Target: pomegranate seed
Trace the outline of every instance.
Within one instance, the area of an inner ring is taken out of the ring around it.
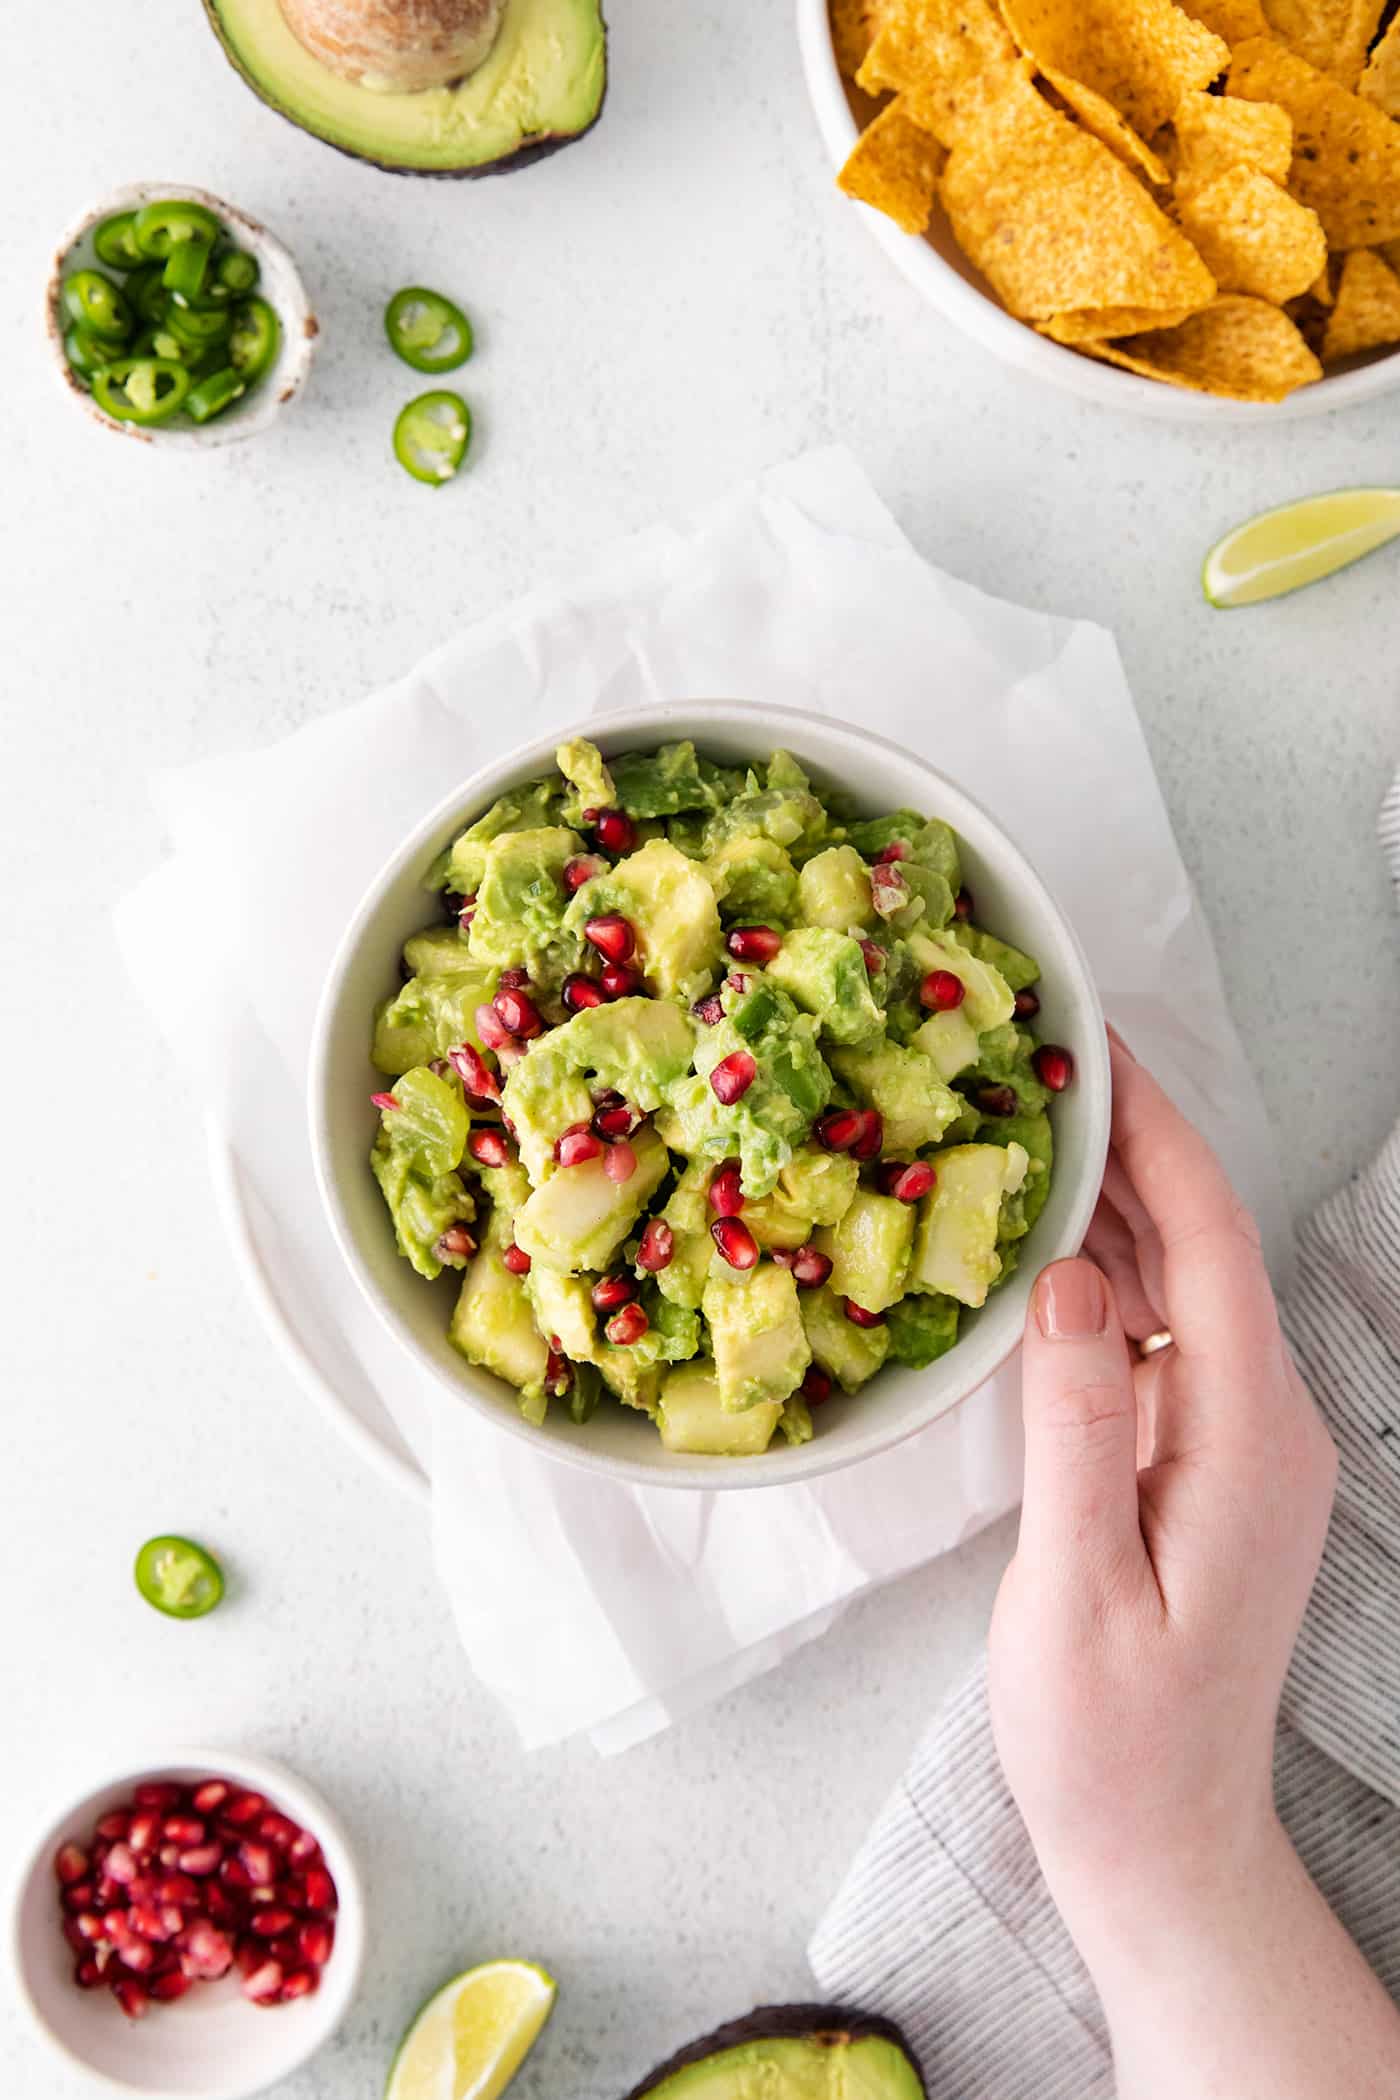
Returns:
[[[292,1970],[287,1973],[280,1994],[280,2002],[285,2003],[311,1995],[319,1988],[319,1976],[316,1970],[310,1967]]]
[[[633,1303],[624,1306],[604,1325],[607,1340],[616,1346],[629,1346],[639,1341],[649,1328],[648,1316],[640,1305]]]
[[[467,1148],[469,1154],[478,1164],[493,1168],[503,1167],[508,1164],[511,1156],[508,1144],[502,1132],[494,1128],[476,1128],[469,1133]]]
[[[723,1007],[719,994],[715,993],[696,1001],[690,1009],[692,1016],[706,1026],[713,1026],[723,1019]]]
[[[391,1091],[380,1091],[371,1094],[371,1104],[382,1112],[397,1111],[400,1105],[396,1096]]]
[[[910,847],[904,839],[894,839],[875,855],[875,865],[889,865],[910,859]]]
[[[584,1123],[568,1128],[556,1141],[554,1147],[554,1157],[561,1167],[573,1167],[602,1155],[605,1148],[602,1140]]]
[[[202,1917],[194,1920],[185,1931],[181,1945],[181,1968],[187,1976],[212,1981],[226,1973],[233,1960],[233,1945],[227,1933],[220,1930],[208,1919]]]
[[[97,1822],[96,1829],[99,1837],[108,1841],[115,1841],[125,1838],[129,1831],[131,1819],[129,1813],[122,1811],[114,1811],[105,1815]]]
[[[71,1917],[61,1919],[61,1928],[63,1935],[69,1946],[77,1952],[81,1953],[89,1943],[88,1935],[80,1928],[79,1921]]]
[[[334,1943],[334,1928],[329,1922],[317,1919],[303,1921],[298,1929],[298,1944],[300,1952],[306,1962],[317,1968],[323,1966],[329,1958]]]
[[[742,1097],[757,1076],[756,1062],[748,1051],[734,1051],[715,1065],[709,1076],[709,1083],[717,1099],[724,1105],[730,1105]]]
[[[965,997],[966,988],[963,982],[954,972],[944,969],[936,969],[927,973],[922,980],[919,994],[921,1005],[935,1011],[952,1011],[961,1005]]]
[[[643,991],[644,983],[640,972],[632,964],[607,961],[599,973],[599,985],[608,1002],[624,997],[637,995]]]
[[[730,972],[725,980],[726,987],[739,996],[746,994],[750,989],[751,979],[745,974],[741,972]]]
[[[154,1900],[156,1882],[154,1876],[149,1873],[139,1873],[127,1887],[127,1895],[128,1903],[144,1903]]]
[[[593,1117],[592,1128],[605,1139],[616,1140],[629,1138],[642,1122],[641,1112],[626,1100],[620,1100],[599,1105]]]
[[[863,938],[859,942],[868,976],[874,976],[886,965],[886,953],[873,939]]]
[[[129,1884],[139,1872],[137,1861],[129,1845],[125,1841],[114,1844],[106,1859],[105,1870],[107,1878],[121,1885]]]
[[[511,1032],[493,1002],[485,1002],[475,1007],[474,1022],[477,1034],[484,1046],[489,1050],[498,1051],[513,1040]]]
[[[201,1892],[197,1884],[192,1878],[177,1873],[163,1878],[157,1883],[154,1893],[156,1900],[163,1904],[193,1906],[200,1900]]]
[[[153,1969],[155,1958],[151,1945],[134,1936],[122,1944],[118,1957],[125,1968],[136,1974],[143,1975]]]
[[[456,914],[459,923],[464,929],[470,927],[475,915],[477,900],[476,892],[463,898]]]
[[[185,1975],[178,1968],[151,1979],[148,1989],[151,1999],[161,2002],[171,2002],[183,1996],[192,1986],[193,1980]]]
[[[531,981],[528,970],[522,967],[509,967],[501,971],[498,980],[498,990],[517,989],[528,989]]]
[[[262,2004],[274,2002],[280,1994],[283,1985],[284,1973],[280,1964],[273,1959],[262,1963],[245,1976],[242,1985],[243,1994],[252,2002]]]
[[[448,1051],[448,1060],[462,1081],[468,1094],[478,1099],[495,1102],[500,1101],[500,1084],[474,1046],[465,1042]],[[225,1812],[226,1819],[239,1823],[250,1820],[259,1811],[255,1807],[247,1817],[235,1817],[232,1811],[239,1801],[255,1798],[261,1807],[261,1797],[238,1796]]]
[[[281,1851],[287,1852],[299,1833],[297,1825],[289,1818],[273,1809],[261,1818],[258,1827],[258,1835]]]
[[[810,1405],[817,1405],[829,1398],[832,1390],[832,1381],[829,1375],[817,1365],[813,1364],[808,1367],[799,1390]]]
[[[544,1027],[543,1019],[533,999],[524,991],[510,988],[498,991],[494,1003],[496,1013],[514,1039],[527,1040],[539,1034]]]
[[[565,889],[571,894],[596,877],[607,872],[607,864],[599,855],[580,855],[572,858],[563,866],[562,878]]]
[[[74,1928],[74,1936],[77,1942],[91,1944],[107,1937],[105,1919],[90,1911],[84,1911],[76,1916],[72,1921]]]
[[[1000,1118],[1016,1115],[1019,1105],[1018,1096],[1010,1085],[990,1084],[976,1088],[974,1096],[975,1104],[984,1115]]]
[[[74,1981],[80,1989],[92,1989],[100,1986],[104,1980],[103,1970],[97,1959],[90,1955],[83,1955],[74,1965]]]
[[[116,1907],[103,1914],[105,1935],[119,1947],[130,1944],[134,1938],[126,1908]]]
[[[724,1259],[733,1268],[744,1271],[754,1268],[759,1258],[758,1244],[749,1228],[737,1217],[722,1217],[714,1220],[710,1227],[711,1236]]]
[[[885,918],[892,917],[908,903],[910,895],[909,884],[896,864],[875,865],[871,873],[872,903],[877,914]]]
[[[1035,1051],[1032,1058],[1032,1066],[1039,1080],[1053,1092],[1061,1092],[1069,1085],[1074,1075],[1074,1060],[1071,1052],[1059,1045],[1044,1044]]]
[[[974,909],[974,902],[971,892],[964,888],[957,893],[954,904],[954,917],[960,921],[967,921],[972,917]]]
[[[314,1861],[319,1862],[321,1855],[321,1847],[312,1833],[306,1830],[300,1830],[290,1849],[290,1858],[301,1865]]]
[[[176,1809],[182,1804],[183,1790],[176,1782],[142,1782],[133,1789],[133,1802],[137,1808],[153,1809],[164,1812]]]
[[[70,1912],[85,1911],[91,1909],[96,1900],[95,1884],[90,1881],[80,1881],[65,1885],[61,1890],[60,1901],[64,1909]]]
[[[226,1887],[240,1892],[249,1889],[253,1886],[253,1880],[242,1860],[236,1856],[227,1856],[219,1867],[219,1878]]]
[[[1016,992],[1014,999],[1014,1014],[1016,1019],[1021,1020],[1033,1019],[1039,1012],[1041,1004],[1039,997],[1034,990],[1027,988]]]
[[[936,1182],[936,1174],[933,1167],[924,1162],[903,1163],[890,1161],[881,1168],[877,1177],[877,1185],[884,1194],[910,1204],[918,1201],[931,1192]]]
[[[338,1902],[337,1893],[333,1879],[328,1871],[321,1867],[308,1869],[305,1878],[306,1906],[313,1912],[329,1914],[336,1910]]]
[[[599,984],[583,973],[573,972],[565,979],[561,992],[562,1002],[568,1011],[577,1013],[601,1005],[604,1001],[604,994]]]
[[[833,1152],[842,1152],[850,1150],[862,1133],[863,1119],[859,1111],[843,1109],[828,1110],[814,1125],[814,1134],[824,1149]]]
[[[133,1905],[127,1915],[131,1929],[139,1938],[149,1941],[164,1941],[183,1927],[183,1914],[172,1905],[166,1910],[159,1910],[143,1905]],[[167,1915],[174,1917],[173,1927],[166,1924]]]
[[[769,1250],[769,1256],[774,1265],[780,1268],[791,1271],[795,1267],[800,1249],[792,1248],[774,1248]]]
[[[258,1887],[272,1883],[275,1875],[275,1862],[273,1853],[267,1845],[248,1840],[241,1843],[239,1856],[250,1877],[251,1886]]]
[[[833,1264],[831,1259],[811,1246],[806,1246],[798,1251],[792,1270],[795,1284],[802,1289],[816,1288],[826,1284],[832,1272]]]
[[[570,1390],[574,1379],[574,1367],[557,1345],[558,1337],[551,1337],[553,1344],[548,1352],[545,1376],[546,1391],[556,1397],[562,1397]]]
[[[163,1830],[162,1818],[155,1811],[147,1810],[139,1813],[132,1818],[128,1840],[131,1850],[140,1858],[149,1858],[156,1850],[161,1841]],[[197,1830],[196,1837],[188,1842],[197,1842],[205,1835],[201,1824]],[[164,1834],[170,1842],[177,1842],[177,1834],[166,1830]]]
[[[149,2008],[149,1997],[143,1986],[132,1978],[118,1977],[111,1983],[112,1993],[124,2015],[129,2019],[136,2020],[144,2017]]]
[[[608,1178],[617,1184],[625,1183],[636,1172],[637,1158],[634,1148],[626,1139],[621,1139],[608,1146],[604,1156],[604,1171]]]
[[[216,1839],[204,1844],[180,1851],[178,1855],[178,1867],[182,1873],[202,1877],[215,1872],[224,1856],[223,1847]]]
[[[624,812],[616,809],[602,809],[593,814],[594,833],[598,843],[608,852],[616,856],[631,852],[635,843],[636,834],[633,822]]]
[[[56,1876],[61,1884],[72,1885],[80,1882],[88,1872],[89,1862],[87,1854],[73,1843],[66,1843],[57,1851],[54,1864]]]
[[[435,1245],[435,1252],[438,1258],[445,1262],[451,1259],[471,1259],[476,1251],[476,1240],[464,1225],[458,1224],[450,1227],[439,1237]]]
[[[636,1255],[637,1266],[650,1273],[660,1272],[670,1265],[674,1255],[674,1234],[669,1224],[661,1218],[651,1218],[644,1228]]]
[[[854,1157],[861,1162],[867,1162],[878,1156],[883,1142],[883,1120],[876,1110],[866,1110],[861,1113],[862,1126],[860,1134],[851,1148]]]
[[[633,928],[626,918],[615,912],[593,917],[586,921],[583,929],[585,937],[607,960],[625,963],[635,952],[635,936]]]
[[[745,1201],[741,1183],[741,1169],[739,1161],[729,1160],[717,1169],[708,1186],[708,1201],[711,1208],[721,1217],[736,1217],[743,1209]]]
[[[168,1816],[163,1823],[163,1834],[169,1840],[183,1846],[198,1846],[204,1842],[206,1835],[206,1826],[201,1819],[191,1816]],[[143,1849],[138,1845],[133,1824],[132,1844],[134,1849]]]
[[[241,1893],[232,1893],[220,1883],[212,1882],[206,1885],[203,1899],[207,1915],[215,1925],[230,1930],[241,1928],[245,1920],[246,1910]]]
[[[98,1909],[106,1910],[121,1902],[125,1893],[120,1885],[104,1876],[98,1881],[96,1901]]]
[[[192,1806],[198,1813],[210,1815],[223,1806],[230,1796],[231,1788],[227,1782],[217,1779],[204,1782],[192,1794]]]
[[[532,1265],[531,1256],[513,1242],[502,1251],[502,1264],[510,1273],[523,1276],[529,1273]]]
[[[863,1328],[873,1328],[884,1324],[883,1315],[863,1308],[848,1296],[844,1301],[845,1317],[854,1324]]]
[[[782,944],[782,936],[775,930],[765,924],[734,927],[727,936],[726,945],[728,952],[739,960],[755,962],[765,966],[779,954]]]
[[[166,1842],[161,1846],[156,1856],[162,1865],[172,1868],[177,1865],[180,1848],[173,1843]]]
[[[257,1937],[272,1939],[291,1929],[295,1923],[294,1914],[284,1908],[269,1907],[253,1911],[250,1922],[250,1929]]]
[[[610,1313],[634,1300],[637,1294],[637,1285],[633,1279],[622,1273],[614,1273],[600,1278],[592,1287],[590,1294],[591,1302],[595,1309],[601,1313]]]
[[[266,1797],[257,1791],[247,1790],[237,1794],[224,1811],[224,1819],[238,1827],[244,1827],[256,1820],[268,1806]]]

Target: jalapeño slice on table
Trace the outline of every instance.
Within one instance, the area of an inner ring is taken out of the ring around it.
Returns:
[[[416,480],[435,487],[454,477],[467,451],[471,430],[470,411],[461,396],[451,391],[441,390],[427,392],[407,404],[395,422],[392,447],[400,464]]]
[[[136,1587],[145,1601],[167,1616],[185,1619],[200,1618],[215,1608],[222,1598],[224,1587],[222,1572],[216,1559],[201,1546],[179,1535],[159,1535],[146,1541],[138,1552],[133,1570]]]
[[[395,353],[414,370],[431,374],[455,370],[472,354],[473,340],[471,326],[461,309],[440,293],[421,287],[407,287],[397,292],[387,305],[384,318],[387,337]]]

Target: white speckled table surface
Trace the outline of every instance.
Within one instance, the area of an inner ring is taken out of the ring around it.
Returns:
[[[193,0],[138,29],[87,0],[0,29],[30,90],[12,99],[0,148],[10,206],[0,220],[0,360],[6,396],[0,564],[7,812],[0,834],[6,1081],[4,1569],[7,1705],[0,1829],[5,1868],[58,1775],[133,1737],[238,1741],[287,1758],[336,1798],[364,1846],[373,1895],[366,1987],[337,2043],[279,2091],[288,2100],[375,2094],[403,2021],[441,1973],[497,1951],[535,1951],[563,1980],[561,2011],[518,2087],[522,2099],[611,2100],[675,2043],[760,1998],[803,1991],[805,1934],[933,1703],[980,1642],[1010,1526],[869,1602],[787,1668],[617,1762],[577,1745],[522,1761],[507,1726],[466,1676],[433,1578],[422,1513],[365,1471],[301,1400],[237,1289],[208,1199],[198,1116],[118,969],[106,908],[160,853],[144,783],[150,768],[273,738],[385,681],[457,627],[591,549],[820,441],[848,442],[922,552],[987,589],[1114,628],[1301,1207],[1346,1174],[1393,1115],[1400,984],[1372,818],[1399,745],[1395,553],[1270,610],[1223,617],[1202,605],[1196,575],[1204,546],[1239,515],[1311,489],[1400,475],[1400,406],[1224,435],[1110,418],[1008,378],[927,314],[834,193],[805,98],[787,7],[612,0],[612,87],[603,123],[582,146],[483,185],[397,180],[332,154],[264,111],[223,63]],[[325,333],[307,398],[251,447],[174,459],[91,429],[58,390],[37,323],[49,239],[91,196],[147,175],[202,184],[269,220],[300,257]],[[479,325],[479,352],[463,376],[479,422],[472,472],[441,494],[412,485],[389,461],[390,422],[414,385],[381,342],[384,297],[415,279],[458,293]],[[233,1571],[230,1604],[197,1628],[164,1623],[134,1600],[127,1565],[144,1535],[174,1526],[217,1543]],[[0,2090],[24,2100],[71,2100],[89,2089],[40,2052],[9,1998],[0,2010]]]

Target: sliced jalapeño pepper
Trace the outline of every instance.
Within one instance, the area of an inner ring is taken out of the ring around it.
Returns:
[[[281,333],[278,317],[270,305],[255,294],[235,310],[229,345],[229,361],[247,384],[251,384],[267,371],[278,355]]]
[[[397,417],[393,434],[393,447],[397,460],[415,480],[437,487],[455,475],[466,453],[471,433],[471,415],[464,400],[453,391],[430,391],[409,402]]]
[[[136,213],[133,238],[141,256],[165,261],[175,247],[188,242],[197,242],[211,249],[223,230],[217,217],[203,206],[190,200],[166,199],[148,203]]]
[[[111,341],[122,341],[131,333],[133,322],[132,310],[123,292],[101,272],[81,268],[64,280],[61,293],[63,311],[70,322],[96,337]]]
[[[151,357],[125,357],[102,367],[93,375],[93,395],[102,411],[116,420],[143,426],[162,424],[182,405],[191,386],[191,374],[182,366],[172,361]]]
[[[230,336],[233,325],[232,312],[226,307],[190,306],[172,298],[166,306],[163,319],[157,325],[164,327],[184,341],[199,346],[206,346],[214,342],[222,342]]]
[[[384,321],[388,341],[397,355],[412,368],[423,373],[441,373],[456,369],[472,354],[473,334],[467,318],[455,304],[437,292],[419,287],[407,287],[397,292],[386,306]]]
[[[208,243],[196,240],[186,240],[177,243],[172,247],[163,269],[163,285],[176,299],[192,301],[198,298],[203,290],[209,272],[211,251]]]
[[[220,414],[246,392],[246,383],[240,374],[231,367],[226,366],[200,379],[192,388],[184,403],[185,413],[197,424],[204,424]]]
[[[68,363],[79,378],[90,384],[96,372],[122,354],[121,346],[109,342],[105,343],[82,328],[74,326],[65,331],[64,348]]]
[[[155,325],[163,320],[168,298],[163,282],[163,264],[152,262],[144,264],[127,279],[124,290],[138,317],[148,325]]]
[[[135,1584],[144,1600],[167,1616],[184,1619],[200,1618],[214,1609],[222,1598],[224,1586],[222,1572],[216,1559],[198,1544],[177,1535],[159,1535],[147,1541],[139,1550],[134,1566]]]
[[[108,267],[123,270],[132,270],[143,260],[135,241],[135,212],[128,211],[111,215],[96,225],[93,234],[94,247],[98,260]]]
[[[260,276],[260,267],[255,256],[248,252],[234,247],[226,247],[213,258],[212,278],[206,289],[209,296],[219,298],[244,298],[256,287]]]

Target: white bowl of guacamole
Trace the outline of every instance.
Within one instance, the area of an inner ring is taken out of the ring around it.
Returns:
[[[780,1485],[857,1463],[927,1426],[976,1389],[1017,1347],[1035,1274],[1080,1246],[1102,1182],[1111,1101],[1103,1018],[1079,940],[1032,867],[978,804],[929,765],[882,739],[813,714],[734,703],[678,703],[569,726],[456,785],[391,859],[355,913],[330,972],[315,1030],[309,1084],[312,1148],[331,1229],[363,1294],[418,1367],[505,1432],[612,1478],[688,1487]]]

